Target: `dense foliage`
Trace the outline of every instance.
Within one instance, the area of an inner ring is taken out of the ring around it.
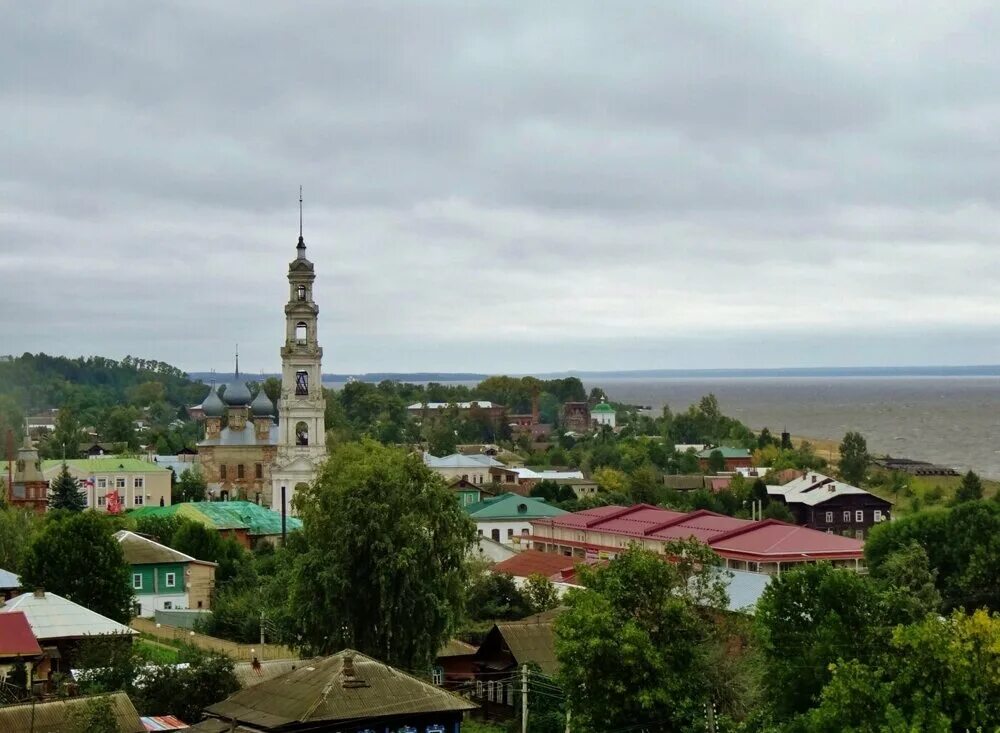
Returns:
[[[467,579],[465,556],[475,537],[475,527],[440,477],[429,470],[418,455],[366,441],[334,449],[315,483],[295,497],[303,524],[304,551],[296,559],[291,601],[296,611],[299,645],[315,653],[328,653],[349,647],[407,669],[426,668],[461,617]]]
[[[21,581],[24,588],[30,590],[41,588],[59,595],[114,620],[127,624],[131,618],[133,593],[130,581],[130,572],[119,544],[112,534],[111,520],[93,511],[76,513],[59,512],[48,516],[41,528],[30,540],[21,563]]]

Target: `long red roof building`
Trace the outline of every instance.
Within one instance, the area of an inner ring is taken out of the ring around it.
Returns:
[[[863,541],[822,532],[770,519],[757,521],[734,518],[705,510],[683,513],[644,504],[629,507],[608,506],[532,521],[532,546],[537,550],[586,559],[611,557],[634,543],[657,552],[664,552],[665,544],[674,540],[693,538],[705,543],[724,559],[727,568],[774,574],[791,565],[804,562],[829,561],[836,566],[857,569],[863,568]]]

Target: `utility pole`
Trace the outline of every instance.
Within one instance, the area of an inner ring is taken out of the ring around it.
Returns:
[[[264,624],[265,619],[263,610],[261,610],[260,615],[260,656],[259,658],[262,662],[264,658],[265,637]]]
[[[528,668],[526,663],[522,665],[522,690],[521,733],[527,733],[528,701]]]
[[[710,733],[717,733],[717,730],[715,718],[715,703],[711,701],[705,704],[706,716],[706,730]]]

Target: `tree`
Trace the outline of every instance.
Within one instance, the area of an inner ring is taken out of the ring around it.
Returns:
[[[983,485],[978,475],[970,470],[963,477],[954,497],[954,503],[957,504],[965,502],[978,500],[983,498]]]
[[[469,588],[466,606],[470,617],[475,620],[514,620],[523,618],[532,612],[530,602],[525,593],[518,588],[512,576],[505,573],[497,573],[487,570],[483,570],[475,575]]]
[[[762,514],[763,518],[768,519],[773,519],[789,523],[794,523],[794,517],[786,505],[780,501],[768,502],[764,507]]]
[[[762,684],[780,720],[808,710],[830,678],[830,665],[841,658],[868,661],[885,645],[888,625],[895,620],[887,613],[883,597],[873,580],[854,571],[837,569],[825,563],[793,569],[773,578],[757,603],[755,619],[763,664]]]
[[[597,482],[599,488],[610,493],[616,493],[623,494],[627,492],[628,488],[627,479],[625,475],[622,471],[608,467],[600,468],[593,472],[593,480]]]
[[[127,623],[131,619],[133,595],[129,567],[125,560],[119,542],[112,536],[110,522],[95,512],[81,512],[49,517],[40,531],[34,535],[26,549],[22,565],[21,580],[23,588],[51,591],[91,610],[120,622]]]
[[[120,729],[115,709],[109,696],[102,696],[78,701],[70,710],[68,715],[71,733],[119,733]]]
[[[64,461],[59,475],[53,483],[49,493],[49,509],[63,509],[78,512],[86,508],[86,497],[80,490],[77,480],[70,475],[67,465]]]
[[[217,584],[223,584],[235,577],[246,560],[247,554],[243,547],[233,538],[222,538],[217,530],[193,521],[185,521],[180,523],[172,537],[170,546],[175,549],[197,559],[218,563],[215,575]]]
[[[953,731],[994,730],[1000,721],[1000,617],[979,611],[969,616],[956,610],[947,620],[931,616],[919,623],[895,628],[885,652],[869,664],[856,660],[842,661],[832,665],[832,678],[824,688],[817,707],[804,716],[798,729],[814,733],[881,733],[885,731],[926,731],[930,733],[949,733]]]
[[[716,449],[710,452],[707,463],[708,470],[714,473],[719,473],[725,470],[726,467],[724,454],[720,450]]]
[[[872,530],[865,544],[866,561],[873,574],[881,574],[883,566],[893,554],[915,542],[926,551],[930,568],[936,572],[935,584],[942,597],[942,609],[946,611],[960,607],[971,609],[982,607],[995,611],[1000,610],[1000,585],[995,581],[1000,575],[1000,502],[981,500],[965,502],[949,509],[929,509],[878,524]]]
[[[43,457],[54,459],[71,459],[79,457],[81,444],[84,440],[84,433],[76,416],[72,410],[68,408],[60,409],[55,421],[55,426],[51,435],[40,444],[39,451]]]
[[[631,472],[627,478],[628,492],[634,503],[656,504],[663,487],[663,479],[658,470],[651,464],[647,463]]]
[[[40,521],[39,517],[29,511],[12,507],[6,507],[0,510],[0,568],[17,573],[20,569],[23,556],[32,534]]]
[[[573,590],[564,598],[568,607],[555,621],[556,651],[560,666],[559,678],[573,715],[574,725],[586,730],[638,729],[641,724],[667,731],[691,729],[709,695],[709,649],[715,629],[699,605],[721,607],[725,600],[720,574],[714,570],[719,558],[702,544],[690,540],[673,544],[667,551],[680,562],[672,562],[647,550],[631,547],[602,568],[579,568],[584,589]]]
[[[221,701],[241,688],[235,673],[233,660],[223,655],[195,653],[189,650],[186,669],[173,665],[161,665],[142,672],[142,681],[131,694],[135,700],[137,708],[145,715],[174,715],[184,720],[197,720],[206,706]]]
[[[937,572],[931,568],[927,553],[915,540],[892,553],[886,560],[871,570],[871,576],[884,585],[893,596],[890,602],[907,618],[914,621],[920,620],[929,614],[937,613],[941,605],[941,596],[935,585]]]
[[[350,647],[405,669],[427,668],[461,617],[468,576],[464,557],[475,539],[475,526],[442,481],[416,454],[367,441],[340,446],[333,451],[316,481],[296,496],[306,548],[297,560],[290,600],[297,610],[301,646],[319,654]]]
[[[2,458],[7,460],[6,443],[9,430],[11,434],[11,441],[14,448],[21,443],[24,437],[25,416],[16,400],[6,395],[0,394],[0,450],[3,450]]]
[[[207,492],[207,483],[199,467],[196,465],[184,470],[173,488],[172,495],[172,503],[178,503],[204,500]]]
[[[845,434],[844,438],[839,448],[840,455],[839,470],[841,478],[848,483],[859,487],[863,484],[870,459],[865,438],[858,432],[851,432]]]
[[[559,603],[559,597],[554,585],[548,578],[539,573],[533,573],[527,578],[523,588],[523,594],[532,613],[540,613],[555,608]]]

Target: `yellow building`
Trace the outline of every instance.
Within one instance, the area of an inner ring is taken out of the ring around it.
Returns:
[[[66,461],[69,472],[80,484],[81,493],[85,494],[88,508],[106,512],[109,500],[116,491],[122,510],[139,508],[145,506],[165,506],[171,504],[171,470],[147,461],[133,458],[102,456],[88,459],[72,459]],[[60,474],[63,460],[48,460],[43,462],[43,477],[50,483]]]

